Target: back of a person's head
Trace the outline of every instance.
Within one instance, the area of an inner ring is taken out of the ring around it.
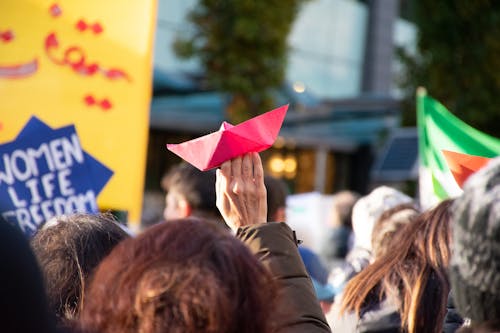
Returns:
[[[359,198],[359,194],[355,192],[347,190],[343,190],[334,194],[331,198],[331,209],[326,221],[328,226],[326,233],[322,243],[321,252],[322,257],[327,261],[328,265],[337,266],[345,260],[347,255],[350,251],[352,246],[353,237],[352,228],[352,212],[354,205]],[[336,269],[334,275],[347,277],[351,274],[344,275],[345,269]],[[358,259],[357,252],[351,252],[351,258]],[[349,267],[351,262],[343,268]],[[338,280],[339,285],[344,283]]]
[[[373,228],[372,237],[372,251],[375,258],[387,253],[395,234],[401,230],[406,225],[414,220],[419,214],[419,212],[415,206],[411,204],[402,204],[385,211],[375,223]]]
[[[54,332],[54,325],[47,302],[43,286],[43,280],[35,258],[24,235],[18,230],[0,218],[0,256],[2,259],[2,268],[0,276],[0,332],[46,333]]]
[[[117,332],[168,333],[220,332],[231,333],[270,332],[276,290],[272,277],[250,252],[243,243],[228,233],[199,219],[188,218],[155,225],[133,239],[126,240],[117,246],[98,268],[86,295],[87,300],[80,317],[81,326],[84,331],[106,333]]]
[[[60,321],[70,320],[77,317],[84,300],[84,290],[89,278],[102,259],[121,241],[129,236],[115,221],[111,215],[103,214],[72,214],[56,217],[45,224],[35,235],[31,240],[31,244],[40,265],[45,281],[45,286],[49,300],[50,307],[57,316]]]
[[[479,323],[500,318],[500,158],[496,158],[466,181],[463,194],[455,200],[453,207],[453,220],[452,227],[453,253],[450,270],[450,277],[456,306],[462,316],[470,318],[473,323]],[[496,328],[500,330],[500,326]]]
[[[172,167],[162,179],[161,184],[162,188],[167,192],[171,192],[181,196],[190,206],[193,211],[193,216],[206,217],[213,217],[220,218],[220,213],[216,206],[215,180],[216,180],[215,170],[201,171],[187,162],[182,162]]]
[[[268,221],[274,221],[276,214],[279,209],[285,209],[286,205],[286,199],[289,192],[285,182],[278,178],[268,175],[264,177],[265,186],[267,191],[267,199],[268,215],[267,217]],[[275,221],[278,222],[285,222],[283,221]]]
[[[390,257],[398,248],[404,250],[402,255],[408,262],[414,259],[423,261],[422,263],[428,264],[434,268],[447,269],[451,258],[451,227],[451,209],[454,199],[447,199],[442,201],[432,208],[427,210],[420,214],[409,223],[404,226],[401,231],[395,235],[388,252],[385,256]]]
[[[335,226],[343,226],[352,229],[352,211],[355,204],[359,199],[361,195],[352,191],[344,190],[336,193],[333,197],[333,204],[331,218],[331,224]]]
[[[376,188],[367,195],[357,200],[353,208],[352,215],[352,223],[354,235],[354,246],[356,246],[371,250],[373,224],[379,219],[383,212],[401,204],[411,203],[413,202],[412,198],[401,192],[391,187],[385,186],[381,186]]]
[[[341,311],[354,311],[359,314],[370,298],[379,299],[380,295],[393,297],[398,305],[402,323],[405,331],[410,333],[423,332],[436,333],[441,331],[446,309],[449,287],[447,273],[450,257],[450,227],[451,213],[450,208],[453,200],[445,200],[432,209],[424,212],[413,219],[394,234],[385,253],[379,257],[350,281],[346,287]]]

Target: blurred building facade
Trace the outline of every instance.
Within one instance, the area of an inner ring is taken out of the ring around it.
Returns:
[[[414,48],[416,31],[413,25],[399,17],[401,4],[399,0],[369,1],[339,0],[312,0],[305,3],[300,12],[289,37],[290,52],[287,73],[287,84],[276,98],[277,106],[290,102],[291,108],[275,146],[262,154],[268,172],[287,180],[293,193],[316,191],[331,193],[348,188],[365,194],[371,184],[371,169],[376,157],[399,124],[398,91],[394,82],[399,65],[394,55],[395,46]],[[165,143],[176,143],[217,130],[224,117],[225,95],[216,92],[200,90],[195,77],[203,74],[196,60],[182,60],[176,57],[172,49],[172,44],[178,34],[190,29],[186,16],[197,0],[159,0],[155,51],[154,97],[151,107],[150,139],[148,151],[147,186],[152,189],[158,186],[161,175],[179,159],[165,149]]]

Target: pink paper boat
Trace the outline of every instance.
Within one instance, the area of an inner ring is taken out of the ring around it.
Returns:
[[[188,141],[178,144],[167,144],[168,149],[199,169],[203,171],[211,169],[219,166],[226,161],[249,152],[259,152],[271,147],[277,137],[286,114],[289,105],[285,105],[278,108],[260,115],[234,126],[224,121],[219,131]]]
[[[452,174],[460,188],[463,188],[463,185],[468,178],[474,173],[487,164],[490,160],[490,158],[460,153],[445,150],[441,150],[446,160],[450,170]]]

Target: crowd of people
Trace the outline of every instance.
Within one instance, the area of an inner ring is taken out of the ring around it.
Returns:
[[[391,187],[381,186],[364,196],[346,191],[336,193],[325,241],[318,253],[301,243],[300,237],[286,222],[287,187],[281,180],[265,175],[259,155],[251,153],[226,162],[216,170],[202,172],[185,163],[176,166],[161,180],[166,193],[164,220],[134,235],[108,214],[78,214],[59,216],[45,223],[31,239],[27,240],[14,226],[0,220],[0,253],[6,265],[0,276],[0,312],[2,332],[123,333],[268,332],[378,332],[435,333],[500,332],[500,158],[496,158],[468,179],[460,196],[442,201],[434,207],[423,210],[414,199]]]

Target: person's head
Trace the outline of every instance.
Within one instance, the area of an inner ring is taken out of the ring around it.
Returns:
[[[396,232],[400,231],[403,227],[414,220],[419,214],[419,212],[415,206],[411,204],[402,204],[385,211],[375,223],[373,228],[372,237],[372,251],[374,258],[379,257],[387,252]]]
[[[6,332],[46,333],[54,332],[54,323],[51,316],[43,285],[43,279],[35,258],[31,250],[28,242],[20,231],[0,218],[0,256],[2,260],[2,267],[0,277],[0,331]]]
[[[354,236],[354,246],[355,246],[371,250],[372,233],[374,222],[377,221],[383,212],[401,204],[411,203],[413,202],[412,198],[393,188],[385,186],[380,186],[375,189],[369,194],[363,197],[356,202],[353,208],[352,215],[352,221]]]
[[[91,275],[102,259],[121,241],[129,236],[115,221],[111,215],[103,214],[72,214],[57,217],[46,223],[34,236],[31,240],[31,245],[40,265],[45,281],[45,286],[49,300],[49,304],[52,310],[61,322],[77,318],[84,301],[84,291]]]
[[[267,221],[286,222],[286,199],[289,193],[288,189],[285,182],[278,178],[271,176],[267,175],[264,177],[264,181],[267,192],[267,202],[268,212]]]
[[[201,171],[190,164],[183,162],[172,167],[169,171],[163,178],[161,182],[162,187],[167,193],[165,200],[166,204],[164,215],[165,220],[170,220],[192,216],[201,217],[212,219],[222,219],[216,205],[215,182],[216,178],[214,170],[205,171]]]
[[[434,333],[441,332],[444,317],[446,313],[446,307],[449,290],[447,271],[450,255],[450,231],[449,226],[451,213],[450,208],[452,200],[445,200],[433,209],[423,213],[395,233],[387,251],[352,279],[345,288],[342,306],[342,312],[353,311],[360,315],[362,307],[367,304],[367,300],[373,300],[378,301],[385,297],[390,297],[398,306],[403,328],[409,333],[424,332]]]
[[[455,304],[461,315],[470,318],[473,323],[480,323],[500,318],[500,158],[496,158],[466,181],[463,194],[454,201],[453,208],[453,223],[452,228],[453,252],[450,270],[450,274]],[[496,328],[500,331],[500,325]]]
[[[352,214],[353,208],[355,204],[360,197],[358,193],[351,191],[345,190],[336,193],[333,197],[333,205],[331,215],[329,220],[329,224],[334,227],[344,226],[350,229],[352,228]]]
[[[182,333],[203,332],[211,333],[220,332],[269,332],[273,316],[276,287],[271,276],[243,243],[223,230],[200,219],[188,218],[160,224],[151,227],[135,238],[126,240],[117,246],[98,268],[87,294],[87,301],[80,317],[81,326],[84,331],[107,333],[118,332],[122,333],[133,332],[153,333],[160,332]]]

